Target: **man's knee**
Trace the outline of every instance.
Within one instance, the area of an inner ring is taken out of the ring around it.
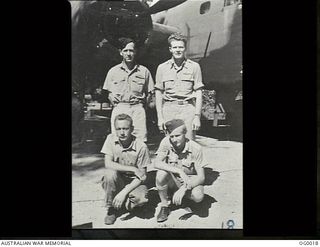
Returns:
[[[111,169],[107,169],[105,174],[102,179],[102,187],[105,188],[106,186],[106,184],[115,183],[118,177],[118,175],[117,171]]]
[[[204,198],[204,195],[203,186],[198,186],[194,188],[193,188],[191,192],[191,200],[192,200],[197,203],[201,202]]]
[[[169,173],[165,171],[161,170],[158,170],[156,176],[156,185],[159,186],[163,186],[167,184],[168,180]]]

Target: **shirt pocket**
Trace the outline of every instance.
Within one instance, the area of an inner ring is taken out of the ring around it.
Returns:
[[[194,82],[194,78],[192,73],[190,72],[183,72],[185,73],[181,74],[180,78],[181,82],[181,84],[180,86],[182,91],[184,91],[184,93],[191,93],[189,92],[193,91]]]
[[[142,93],[144,89],[145,81],[146,79],[144,75],[135,75],[132,79],[131,88],[133,92],[138,93]]]
[[[162,81],[165,91],[166,90],[174,89],[175,85],[175,77],[169,74],[165,75],[164,74]]]
[[[126,81],[126,78],[123,76],[114,76],[111,81],[111,92],[116,93],[121,93],[124,89]]]
[[[137,154],[135,152],[131,151],[128,151],[124,153],[123,156],[124,164],[128,166],[136,166],[137,160]]]
[[[184,72],[182,73],[180,78],[182,79],[180,80],[190,81],[194,81],[193,74],[192,72]]]

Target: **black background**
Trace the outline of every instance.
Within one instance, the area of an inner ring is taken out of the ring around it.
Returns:
[[[71,231],[71,71],[70,7],[67,1],[44,2],[40,4],[29,1],[24,5],[18,3],[7,23],[14,23],[8,44],[4,49],[9,52],[9,59],[5,62],[13,61],[12,71],[8,70],[9,77],[3,78],[2,109],[3,136],[1,171],[1,239],[68,239],[72,237],[76,239],[279,239],[311,239],[317,236],[317,172],[317,117],[316,112],[317,78],[316,53],[317,31],[316,1],[276,1],[251,1],[245,0],[243,4],[243,20],[244,102],[243,106],[244,118],[244,231],[216,230],[76,230]]]

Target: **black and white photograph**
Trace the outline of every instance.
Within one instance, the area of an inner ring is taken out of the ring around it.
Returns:
[[[79,229],[238,229],[243,229],[243,180],[242,77],[243,73],[242,52],[242,0],[136,0],[114,1],[70,1],[71,11],[72,99],[72,229]]]

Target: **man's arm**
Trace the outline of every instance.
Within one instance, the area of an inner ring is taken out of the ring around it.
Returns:
[[[158,154],[156,159],[155,162],[155,168],[158,169],[177,174],[181,177],[184,182],[188,184],[189,182],[189,178],[181,168],[175,167],[170,165],[165,162],[166,155],[164,154]]]
[[[134,170],[134,174],[138,177],[134,179],[121,190],[115,197],[113,201],[113,206],[117,209],[119,209],[126,199],[128,194],[136,188],[144,181],[146,180],[146,172],[148,164],[151,163],[149,156],[149,152],[147,146],[145,145],[146,146],[139,151],[138,158],[136,163],[137,167],[132,167],[131,165],[128,169],[127,166],[118,164],[110,163],[112,165],[116,165],[116,168],[121,167],[119,169],[123,170],[124,169]]]
[[[184,197],[187,190],[190,190],[199,185],[203,185],[204,183],[205,176],[204,175],[204,170],[201,166],[200,168],[196,168],[197,174],[196,176],[189,177],[189,181],[184,183],[184,185],[179,188],[175,193],[173,196],[172,201],[173,203],[177,205],[181,205],[183,197]]]
[[[146,76],[145,87],[145,92],[147,96],[146,99],[146,104],[149,108],[153,109],[155,106],[155,101],[154,84],[154,80],[153,82],[152,76],[149,70],[147,69],[146,68],[146,73],[145,78]]]
[[[156,100],[156,108],[157,112],[158,124],[159,130],[164,130],[164,121],[162,111],[163,94],[162,91],[158,90],[155,90]]]
[[[196,98],[195,115],[192,125],[192,129],[195,130],[199,130],[201,125],[200,118],[201,118],[202,102],[202,89],[204,86],[203,82],[202,81],[202,74],[200,65],[197,63],[195,63],[194,78],[194,89]]]
[[[113,201],[113,205],[116,209],[120,209],[126,198],[129,193],[139,186],[142,182],[142,181],[136,178],[132,180],[131,183],[127,184],[115,197]]]
[[[112,156],[106,154],[105,157],[105,167],[108,169],[117,170],[115,171],[124,172],[131,172],[135,174],[139,179],[143,180],[143,176],[146,174],[141,171],[141,170],[133,166],[131,166],[123,165],[113,161],[112,158]]]
[[[192,129],[195,130],[199,130],[201,125],[200,118],[201,118],[202,102],[202,89],[198,89],[195,91],[196,97],[195,115],[192,125]]]
[[[156,79],[155,90],[156,102],[156,106],[158,122],[159,131],[164,130],[164,120],[162,111],[163,105],[163,98],[164,86],[162,81],[162,77],[163,73],[161,65],[159,65],[156,72]]]
[[[155,163],[155,168],[166,171],[174,173],[179,174],[182,172],[184,172],[180,168],[168,165],[165,161],[156,160]]]
[[[113,205],[116,209],[120,209],[126,198],[129,193],[136,188],[145,180],[146,176],[146,169],[142,168],[142,169],[135,168],[137,167],[123,165],[116,162],[113,162],[112,157],[112,156],[106,154],[105,157],[105,167],[108,169],[112,169],[121,172],[130,172],[134,173],[137,178],[135,178],[120,191],[115,197],[113,201]]]

